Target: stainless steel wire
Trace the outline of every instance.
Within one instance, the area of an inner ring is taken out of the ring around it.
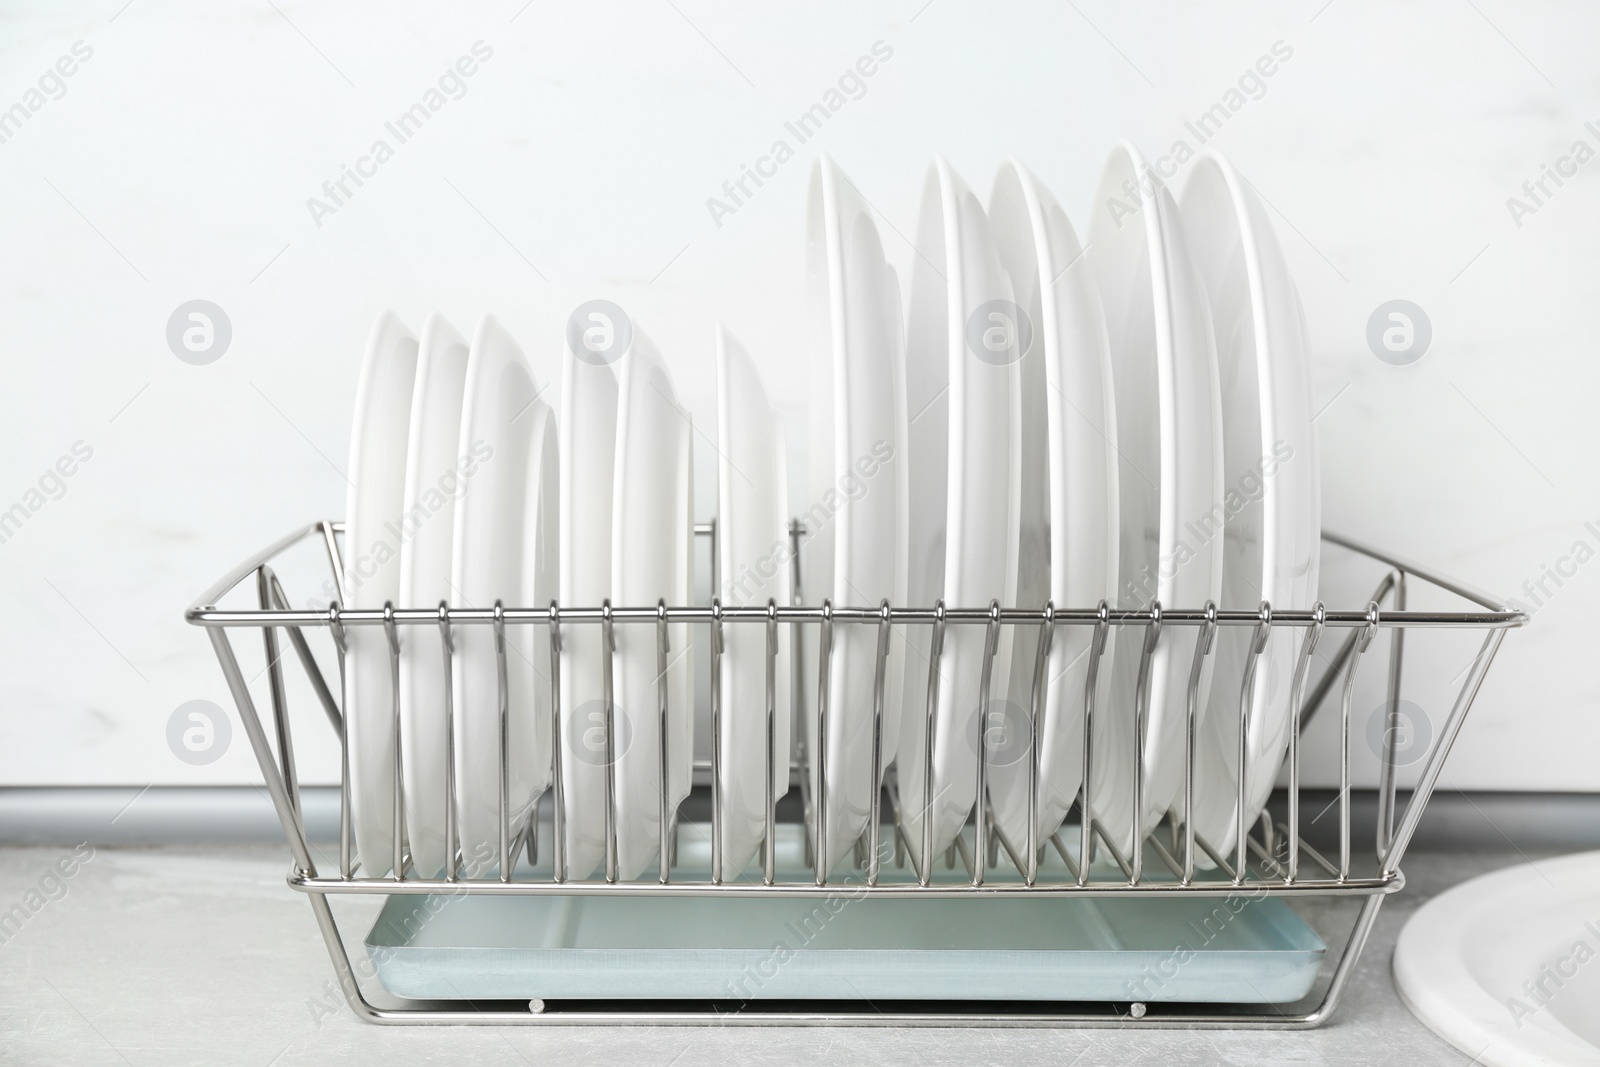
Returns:
[[[1384,897],[1405,884],[1399,865],[1452,745],[1507,631],[1526,622],[1524,615],[1472,588],[1340,537],[1325,539],[1384,566],[1384,577],[1363,609],[1170,607],[1002,607],[803,604],[798,563],[804,528],[790,525],[792,603],[625,606],[456,607],[292,608],[273,569],[278,558],[305,541],[320,546],[340,588],[340,525],[323,521],[284,537],[230,571],[187,611],[188,621],[207,630],[291,849],[290,886],[308,893],[346,995],[361,1017],[377,1022],[684,1022],[705,1018],[690,1011],[464,1012],[447,1006],[395,1011],[375,1007],[362,995],[327,901],[332,895],[429,893],[767,897],[826,897],[848,878],[855,893],[890,898],[1072,896],[1223,896],[1247,887],[1268,896],[1366,897],[1320,1004],[1296,1015],[1154,1011],[1120,1025],[1310,1026],[1331,1013]],[[1351,840],[1351,708],[1358,670],[1379,632],[1390,633],[1385,711],[1390,727],[1399,713],[1404,632],[1424,628],[1478,631],[1484,638],[1402,814],[1395,810],[1396,751],[1389,730],[1380,754],[1380,810],[1374,851],[1357,856]],[[1289,703],[1301,728],[1341,681],[1338,862],[1302,840],[1300,729],[1289,730],[1285,821],[1251,824],[1244,788],[1260,659],[1277,631],[1300,632]],[[656,864],[648,876],[624,880],[618,871],[618,718],[612,672],[617,626],[655,626],[661,787]],[[499,701],[499,861],[492,872],[465,867],[460,851],[451,684],[457,627],[493,627]],[[351,627],[382,626],[394,690],[393,849],[380,872],[360,862],[352,843],[348,716],[341,708]],[[600,878],[570,878],[565,838],[568,815],[562,770],[561,641],[572,626],[600,626],[606,760],[604,867]],[[710,879],[676,869],[680,811],[669,800],[669,631],[679,623],[706,631],[711,664]],[[399,690],[399,658],[412,642],[431,644],[433,629],[444,664],[446,864],[439,875],[416,870],[407,847]],[[1202,681],[1220,627],[1253,627],[1239,696],[1238,789],[1233,855],[1225,858],[1194,827],[1194,763]],[[975,750],[975,802],[950,851],[963,860],[958,874],[938,875],[934,855],[935,750],[961,741],[943,734],[937,705],[948,626],[985,626]],[[873,626],[877,637],[872,692],[869,803],[849,873],[830,870],[830,808],[845,796],[828,759],[839,627]],[[286,637],[342,746],[338,869],[320,871],[307,840],[278,640]],[[1090,627],[1082,702],[1082,784],[1075,806],[1075,852],[1062,826],[1039,826],[1039,758],[1052,679],[1047,666],[1058,627]],[[528,799],[511,794],[511,700],[507,677],[507,627],[546,627],[550,642],[550,823],[541,829],[538,804],[513,827],[514,811]],[[1009,840],[993,822],[988,796],[992,771],[989,732],[997,651],[1006,626],[1018,637],[1034,629],[1032,687],[1027,710],[1027,831],[1023,841]],[[1181,802],[1168,816],[1172,848],[1150,832],[1143,801],[1152,662],[1165,634],[1199,626],[1188,682]],[[929,627],[926,701],[919,796],[905,797],[896,768],[883,772],[884,724],[895,629]],[[724,848],[723,736],[731,717],[747,715],[763,723],[763,833],[757,865],[730,878]],[[724,628],[743,625],[765,628],[765,696],[759,708],[725,707],[721,676]],[[1104,1020],[1104,1014],[939,1012],[877,1015],[893,1024],[1082,1025]],[[1132,708],[1104,707],[1099,681],[1105,654],[1117,634],[1138,635],[1137,695]],[[1095,811],[1099,777],[1110,770],[1132,777],[1134,847],[1125,854]],[[797,781],[808,872],[803,876],[778,864],[779,782]],[[269,737],[228,633],[237,627],[261,630],[273,727]],[[813,719],[814,750],[797,741],[792,759],[779,760],[777,666],[787,628],[794,668],[789,695],[797,739],[806,715]],[[1096,724],[1109,714],[1135,717],[1131,765],[1101,768],[1095,755]],[[1408,584],[1426,584],[1470,602],[1472,611],[1408,610]],[[739,1022],[863,1024],[865,1015],[741,1012]],[[326,679],[306,636],[321,628],[330,634],[340,677]],[[1328,630],[1347,632],[1322,674],[1314,679],[1314,653]],[[817,640],[814,700],[807,701],[804,645],[811,629]],[[224,597],[254,575],[256,606],[220,607]],[[885,825],[893,836],[895,868],[886,869],[880,849]],[[912,870],[898,871],[908,833],[916,833]],[[1060,856],[1065,876],[1040,867],[1045,848]],[[540,834],[549,833],[548,864],[541,865]],[[1197,848],[1216,872],[1198,870]]]

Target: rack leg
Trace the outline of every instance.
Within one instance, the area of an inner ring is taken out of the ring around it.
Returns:
[[[275,761],[274,756],[225,629],[217,627],[207,631],[240,715],[268,791],[278,814],[296,864],[308,874],[315,874],[315,868],[306,836],[296,807],[291,799]]]
[[[309,900],[331,959],[339,985],[350,1008],[362,1020],[370,1022],[378,1021],[378,1011],[365,997],[361,989],[357,973],[351,962],[341,937],[327,897],[322,894],[309,894]]]
[[[1295,1021],[1300,1028],[1312,1028],[1322,1025],[1335,1011],[1372,930],[1385,896],[1380,894],[1367,897],[1359,914],[1322,1000],[1318,1007]]]

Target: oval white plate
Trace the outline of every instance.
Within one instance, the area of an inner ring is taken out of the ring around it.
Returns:
[[[1195,263],[1210,295],[1220,377],[1224,436],[1225,522],[1222,609],[1255,610],[1264,599],[1278,610],[1308,610],[1316,600],[1320,547],[1320,492],[1306,326],[1296,290],[1267,214],[1252,188],[1223,157],[1207,154],[1196,163],[1180,203]],[[1217,634],[1212,702],[1198,740],[1194,821],[1196,831],[1221,854],[1236,844],[1241,686],[1253,637],[1252,627],[1225,627]],[[1294,719],[1289,701],[1301,630],[1274,628],[1259,660],[1249,712],[1245,812],[1246,827],[1260,814],[1278,776]]]
[[[812,396],[808,503],[802,518],[808,532],[803,552],[808,600],[840,606],[876,608],[883,599],[905,604],[906,564],[905,402],[898,287],[865,200],[827,156],[812,171],[807,216]],[[877,634],[871,625],[835,625],[826,709],[826,866],[831,869],[863,833],[870,812]],[[898,728],[904,640],[893,640],[885,683],[880,770],[894,758]],[[807,752],[817,753],[817,712],[809,708],[805,718]],[[820,627],[809,626],[804,641],[814,666]],[[818,759],[810,758],[814,798]]]
[[[1008,342],[1003,319],[1013,296],[981,203],[943,159],[928,168],[912,276],[906,344],[910,473],[909,603],[914,606],[987,607],[993,599],[1010,606],[1015,600],[1020,463],[1020,378],[1015,323]],[[906,710],[901,723],[898,772],[901,812],[914,862],[921,864],[924,810],[932,810],[934,851],[948,847],[965,821],[975,799],[981,675],[986,626],[953,623],[944,630],[930,787],[926,771],[931,625],[909,627],[912,652],[906,658]],[[1004,627],[992,670],[991,695],[1005,697],[1013,627]],[[989,329],[1000,329],[997,351],[982,346]],[[976,347],[969,338],[976,321],[980,342]]]
[[[352,426],[344,551],[344,607],[357,610],[382,609],[387,602],[399,605],[401,564],[400,525],[404,508],[407,439],[418,354],[418,340],[392,312],[383,312],[375,322],[362,363]],[[354,842],[365,877],[381,877],[394,867],[396,693],[387,637],[382,626],[352,625],[346,629],[345,709]]]
[[[456,500],[468,489],[482,462],[479,456],[459,451],[468,359],[468,345],[441,315],[434,313],[424,322],[411,409],[407,454],[398,607],[425,608],[456,600],[452,593],[452,560]],[[436,628],[400,627],[401,744],[407,835],[415,871],[429,878],[444,868],[446,844],[445,703],[448,696],[442,645]]]
[[[458,454],[481,457],[482,466],[456,504],[456,535],[452,562],[453,604],[476,608],[544,607],[556,590],[557,447],[553,413],[541,398],[526,356],[500,324],[487,314],[476,326],[469,357]],[[502,754],[498,670],[493,627],[467,624],[453,629],[455,652],[453,678],[456,775],[463,871],[479,877],[498,870],[502,819],[499,782]],[[538,625],[506,625],[508,834],[513,836],[528,822],[538,796],[549,785],[551,760],[550,651],[548,628]]]
[[[1116,600],[1118,507],[1115,399],[1104,315],[1091,269],[1068,218],[1052,195],[1020,162],[1003,164],[991,195],[989,214],[997,245],[1013,283],[1016,300],[1031,321],[1034,342],[1022,360],[1022,463],[1017,607],[1041,607],[1047,598],[1060,608],[1082,608]],[[1082,719],[1093,629],[1085,626],[1057,626],[1046,667],[1046,700],[1040,711],[1036,841],[1043,842],[1060,826],[1082,783]],[[1027,833],[1027,792],[1037,647],[1036,628],[1022,628],[1014,650],[1003,747],[991,747],[991,794],[997,827],[1022,857]],[[1102,654],[1097,676],[1097,708],[1107,709],[1114,649]]]
[[[1175,202],[1130,144],[1112,150],[1092,208],[1089,255],[1105,311],[1114,377],[1118,434],[1120,515],[1118,563],[1120,607],[1143,609],[1157,600],[1167,608],[1197,609],[1220,595],[1223,531],[1213,512],[1222,502],[1222,439],[1214,337],[1206,294],[1190,258]],[[1091,804],[1094,816],[1125,856],[1134,844],[1134,727],[1144,628],[1119,628],[1110,707],[1096,718]],[[1147,836],[1182,786],[1188,683],[1199,627],[1169,627],[1158,640],[1150,668],[1141,823]],[[1198,692],[1207,694],[1212,660],[1208,657]]]
[[[716,336],[718,399],[719,504],[718,513],[718,591],[724,606],[789,606],[791,597],[786,448],[781,421],[768,400],[755,367],[742,346],[719,323]],[[720,798],[722,805],[723,877],[734,878],[750,860],[765,837],[767,760],[763,754],[767,729],[767,628],[757,624],[725,624],[721,676]],[[773,695],[772,769],[774,802],[788,791],[791,736],[790,624],[778,625]]]
[[[678,405],[670,375],[653,343],[635,326],[631,346],[620,361],[612,539],[612,587],[615,607],[687,606],[690,602],[693,564],[692,424],[688,412]],[[616,810],[619,878],[633,879],[659,858],[663,793],[662,734],[666,730],[665,798],[670,832],[671,814],[689,791],[693,756],[693,631],[690,623],[669,624],[666,657],[667,722],[663,725],[659,711],[661,668],[657,624],[616,624],[614,634]]]

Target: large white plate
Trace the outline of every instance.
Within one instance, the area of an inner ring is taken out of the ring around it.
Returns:
[[[719,324],[716,333],[719,473],[718,494],[718,595],[726,606],[790,605],[791,594],[786,450],[782,426],[765,393],[755,366],[741,345]],[[765,834],[767,757],[763,755],[767,730],[767,626],[752,624],[724,625],[721,687],[720,782],[723,876],[732,879],[753,857]],[[775,801],[788,791],[791,730],[790,624],[778,625],[773,694],[772,769]]]
[[[985,607],[994,599],[1009,607],[1015,599],[1020,481],[1020,332],[1009,280],[997,254],[982,205],[943,159],[937,159],[926,177],[912,278],[906,348],[910,472],[909,600],[914,606]],[[932,784],[927,788],[927,714],[932,626],[910,627],[911,654],[906,657],[906,712],[902,717],[898,770],[901,812],[915,862],[921,863],[924,811],[931,805],[934,850],[946,848],[965,821],[976,795],[977,745],[1004,712],[997,702],[980,732],[980,687],[986,626],[952,623],[945,630],[936,713]],[[1007,626],[994,662],[990,694],[1005,698],[1014,628]]]
[[[1595,900],[1600,897],[1600,853],[1590,851],[1539,860],[1482,874],[1452,887],[1423,904],[1401,929],[1393,954],[1393,980],[1400,999],[1420,1021],[1482,1067],[1594,1067],[1600,1063],[1600,1021],[1594,1012],[1599,974],[1592,964],[1596,942]]]
[[[418,350],[417,338],[390,312],[383,312],[375,322],[362,363],[353,418],[344,551],[344,607],[357,610],[382,609],[387,602],[399,605],[401,565],[399,535],[405,496],[405,459]],[[354,841],[365,876],[379,877],[393,869],[395,801],[395,692],[387,636],[381,626],[348,626],[344,693]]]
[[[560,438],[560,602],[563,607],[598,608],[611,596],[612,568],[611,540],[618,387],[613,360],[587,351],[576,355],[569,342],[563,357]],[[573,624],[562,628],[560,650],[560,696],[566,875],[576,879],[588,877],[605,856],[606,755],[601,628],[593,624]]]
[[[1174,199],[1130,144],[1113,149],[1094,200],[1088,253],[1105,309],[1114,377],[1120,465],[1119,602],[1126,608],[1147,608],[1155,601],[1168,608],[1197,609],[1219,596],[1222,564],[1222,439],[1214,337],[1205,289],[1193,266]],[[1189,676],[1199,626],[1171,626],[1160,634],[1150,668],[1148,720],[1145,733],[1142,827],[1148,835],[1181,787]],[[1125,628],[1118,631],[1111,706],[1095,720],[1092,813],[1124,854],[1134,845],[1134,727],[1144,628]],[[1199,693],[1207,693],[1213,660],[1208,658]]]
[[[617,607],[684,606],[690,604],[693,561],[692,425],[689,413],[678,405],[670,375],[653,343],[635,326],[631,346],[620,362],[612,538],[612,591]],[[659,857],[663,784],[659,679],[663,676],[656,624],[615,625],[614,680],[617,847],[619,878],[633,879]],[[669,624],[665,671],[667,695],[665,798],[669,814],[689,792],[692,761],[694,641],[690,623]]]
[[[1013,284],[1016,300],[1032,324],[1032,344],[1022,359],[1022,452],[1017,606],[1033,608],[1051,600],[1059,608],[1083,608],[1116,601],[1118,506],[1115,402],[1104,315],[1091,270],[1068,218],[1052,194],[1020,162],[1003,164],[991,195],[989,214],[996,242]],[[1082,783],[1082,720],[1093,630],[1083,626],[1056,627],[1046,667],[1046,700],[1040,711],[1036,841],[1043,841],[1060,826]],[[1037,633],[1030,628],[1017,631],[1001,744],[991,747],[991,795],[997,826],[1021,857],[1027,832],[1027,798]],[[1106,651],[1098,667],[1097,708],[1108,708],[1113,650]]]
[[[557,447],[553,413],[540,396],[528,360],[512,338],[492,316],[483,317],[474,334],[469,358],[458,455],[480,458],[481,467],[455,505],[456,534],[452,562],[453,604],[468,607],[540,608],[551,602],[556,591]],[[464,871],[479,876],[497,870],[502,822],[499,782],[502,750],[497,660],[492,626],[466,624],[452,629],[456,655],[453,674],[456,780]],[[537,625],[506,625],[508,819],[510,836],[527,823],[538,795],[549,785],[551,757],[550,652],[548,628]]]
[[[905,402],[899,292],[867,203],[827,156],[813,168],[808,195],[808,252],[811,402],[808,504],[801,518],[807,527],[804,580],[808,600],[841,606],[877,608],[883,598],[904,605],[906,588]],[[863,833],[870,812],[874,690],[878,639],[875,626],[838,624],[834,626],[827,718],[826,866],[831,868]],[[886,675],[880,770],[893,759],[898,735],[904,640],[896,634]],[[805,734],[808,753],[817,753],[817,713],[807,708]],[[813,665],[820,628],[809,626],[804,640]],[[815,798],[818,759],[809,758]]]
[[[1306,326],[1297,293],[1269,219],[1254,191],[1221,156],[1207,154],[1196,163],[1180,202],[1194,260],[1210,295],[1219,367],[1224,435],[1225,522],[1222,609],[1253,610],[1264,600],[1279,610],[1309,609],[1316,599],[1320,545],[1320,492]],[[1218,851],[1232,850],[1235,842],[1242,683],[1253,634],[1252,628],[1227,627],[1218,632],[1211,703],[1197,748],[1194,824],[1197,832]],[[1299,631],[1276,627],[1261,653],[1248,714],[1245,814],[1247,827],[1263,809],[1279,771],[1294,723],[1290,701]]]
[[[459,451],[463,403],[468,363],[468,345],[441,315],[434,313],[424,322],[411,407],[400,552],[401,568],[398,606],[421,609],[455,601],[451,586],[456,500],[467,491],[482,462],[481,456]],[[442,645],[437,631],[422,627],[400,627],[401,747],[407,834],[415,870],[426,877],[436,876],[444,866],[446,845],[445,704],[448,697]]]

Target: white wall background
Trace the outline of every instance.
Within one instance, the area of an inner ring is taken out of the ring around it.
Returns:
[[[1517,226],[1505,202],[1580,139],[1600,150],[1599,10],[1587,4],[1470,0],[1192,5],[932,3],[759,5],[706,2],[416,4],[107,0],[99,4],[7,3],[0,10],[0,109],[27,102],[41,75],[82,40],[94,53],[0,148],[0,510],[20,500],[80,440],[94,453],[0,550],[0,783],[251,783],[259,778],[241,736],[216,764],[192,768],[167,749],[167,718],[185,700],[229,701],[205,636],[180,621],[186,602],[244,555],[300,523],[342,513],[349,415],[364,336],[379,309],[394,306],[415,329],[436,308],[466,331],[484,310],[500,316],[553,381],[566,313],[598,295],[622,303],[659,343],[701,425],[713,428],[712,322],[724,320],[757,357],[777,398],[802,397],[804,185],[815,149],[831,152],[882,214],[889,253],[907,278],[920,182],[929,159],[942,152],[983,196],[1000,160],[1017,153],[1081,220],[1107,148],[1124,137],[1159,155],[1279,40],[1294,53],[1214,138],[1269,199],[1313,325],[1327,524],[1510,596],[1582,541],[1600,550],[1595,404],[1600,162],[1588,165]],[[1596,646],[1600,564],[1584,564],[1540,605],[1530,630],[1512,636],[1456,752],[1446,781],[1462,788],[1589,789],[1599,787]],[[705,204],[879,40],[894,54],[800,154],[718,227]],[[494,55],[342,208],[316,225],[306,204],[480,39]],[[1435,340],[1420,364],[1390,367],[1368,352],[1363,333],[1372,309],[1399,296],[1427,310]],[[199,368],[176,360],[163,336],[173,308],[198,297],[225,308],[234,337],[221,361]],[[1411,698],[1436,722],[1471,646],[1445,639],[1413,642]],[[326,776],[333,751],[309,706],[300,735]],[[1326,781],[1330,717],[1316,733]],[[1378,691],[1358,697],[1358,735]],[[1370,782],[1373,760],[1358,742],[1358,767]]]

